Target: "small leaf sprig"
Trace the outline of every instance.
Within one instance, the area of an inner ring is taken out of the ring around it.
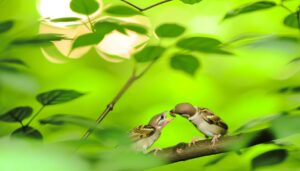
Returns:
[[[0,121],[14,123],[20,123],[21,127],[18,128],[12,132],[11,136],[14,137],[29,138],[38,139],[42,139],[43,137],[39,130],[36,129],[30,126],[30,125],[35,118],[40,114],[43,109],[47,106],[65,103],[76,99],[80,97],[85,94],[76,91],[74,90],[68,90],[56,89],[58,90],[53,90],[38,94],[36,98],[38,102],[42,105],[40,109],[34,114],[26,124],[23,123],[23,120],[28,118],[32,115],[33,111],[33,108],[29,106],[24,106],[16,107],[12,109],[1,115],[0,116]]]

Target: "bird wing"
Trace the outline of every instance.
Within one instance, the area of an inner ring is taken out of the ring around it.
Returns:
[[[155,128],[153,126],[149,125],[141,125],[136,127],[130,131],[129,136],[134,142],[144,138],[146,138],[154,134],[155,132]]]
[[[217,125],[225,129],[226,131],[228,128],[227,124],[226,124],[222,121],[220,117],[217,116],[213,113],[207,109],[200,109],[204,120],[210,124],[211,124]]]

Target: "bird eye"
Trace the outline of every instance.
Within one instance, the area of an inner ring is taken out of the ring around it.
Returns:
[[[161,115],[160,120],[164,119],[164,117],[165,116]]]

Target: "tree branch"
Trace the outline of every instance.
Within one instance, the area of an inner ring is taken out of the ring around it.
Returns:
[[[157,60],[153,60],[138,74],[136,74],[136,69],[135,65],[133,68],[133,72],[131,76],[113,99],[107,106],[96,121],[96,125],[100,124],[103,119],[108,115],[108,113],[112,111],[115,105],[123,95],[133,83],[144,75],[153,65],[156,61]],[[81,140],[86,140],[90,135],[93,131],[93,128],[89,128],[83,136],[82,136]]]
[[[141,12],[148,10],[155,7],[171,1],[173,0],[164,0],[160,2],[154,4],[144,8],[141,8],[132,3],[127,1],[128,0],[120,0],[123,2],[136,9],[140,11]]]
[[[271,141],[276,139],[269,129],[263,129],[263,130],[246,133],[236,135],[232,136],[226,136],[222,138],[212,147],[211,140],[209,139],[197,141],[194,145],[190,146],[186,143],[180,143],[174,146],[166,148],[161,150],[156,153],[157,156],[167,160],[168,163],[172,163],[176,162],[183,161],[195,158],[200,157],[217,154],[226,152],[239,150],[244,148],[253,146],[258,144],[267,143]]]

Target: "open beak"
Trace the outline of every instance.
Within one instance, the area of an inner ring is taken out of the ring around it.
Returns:
[[[167,125],[167,124],[173,120],[172,118],[166,118],[166,116],[168,112],[167,111],[162,114],[163,115],[165,119],[164,118],[163,126]]]

